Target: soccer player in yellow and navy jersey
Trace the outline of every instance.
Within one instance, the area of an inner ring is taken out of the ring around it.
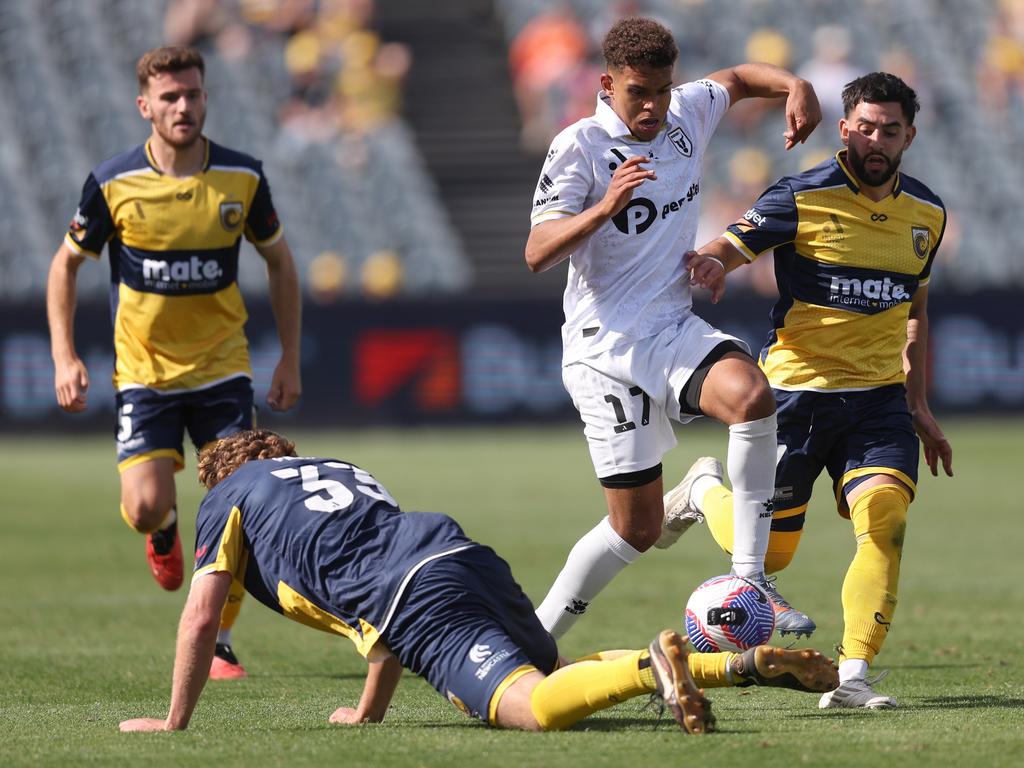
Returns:
[[[931,412],[926,398],[927,304],[929,277],[947,220],[941,200],[920,181],[898,171],[902,155],[915,138],[914,116],[919,107],[915,92],[895,75],[875,72],[848,83],[843,92],[845,116],[838,124],[844,148],[829,160],[797,176],[784,178],[767,190],[723,236],[686,256],[693,283],[711,289],[713,302],[723,294],[725,273],[773,249],[780,297],[772,313],[773,328],[759,358],[777,399],[780,442],[771,537],[766,563],[771,572],[786,567],[797,548],[814,481],[824,468],[830,473],[840,513],[852,521],[858,547],[842,589],[845,628],[841,647],[840,688],[822,696],[819,707],[894,708],[895,699],[874,692],[866,672],[889,632],[896,606],[899,571],[909,505],[916,492],[920,443],[933,476],[940,465],[952,477],[952,449]],[[704,515],[715,538],[727,551],[731,546],[731,495],[721,482],[721,464],[703,457],[690,470],[689,502],[695,512]]]
[[[170,708],[166,718],[139,718],[121,722],[121,731],[186,729],[202,690],[216,640],[217,618],[232,583],[237,581],[269,609],[310,627],[349,638],[369,664],[365,686],[357,707],[340,707],[328,718],[339,725],[383,721],[404,667],[424,678],[462,712],[497,727],[542,730],[565,729],[588,715],[639,695],[656,694],[686,733],[704,733],[713,727],[710,705],[698,687],[768,685],[802,691],[831,691],[839,682],[833,662],[812,649],[789,650],[762,645],[740,653],[691,653],[684,639],[672,630],[662,630],[646,649],[601,652],[567,665],[504,561],[492,549],[468,538],[453,518],[439,513],[403,512],[388,491],[364,469],[337,459],[296,456],[294,443],[266,429],[237,433],[201,451],[199,481],[210,490],[197,513],[195,566],[189,595],[179,626]]]
[[[295,405],[301,390],[299,363],[300,293],[294,261],[272,203],[268,184],[256,159],[213,143],[202,134],[207,102],[203,58],[194,48],[162,47],[144,54],[137,65],[139,113],[152,124],[148,142],[99,164],[85,181],[79,207],[52,262],[46,291],[58,404],[69,412],[81,412],[87,406],[88,373],[75,348],[73,331],[77,270],[88,257],[96,261],[106,245],[110,264],[110,292],[114,330],[118,468],[121,480],[121,514],[129,526],[147,536],[147,558],[154,577],[164,589],[177,590],[183,581],[183,559],[177,527],[175,472],[184,466],[183,436],[186,429],[196,448],[253,425],[252,371],[243,327],[248,316],[237,283],[240,240],[244,234],[266,261],[271,301],[282,349],[267,399],[272,410],[285,410]],[[245,674],[230,648],[230,633],[242,592],[238,588],[224,618],[214,677],[239,677]]]

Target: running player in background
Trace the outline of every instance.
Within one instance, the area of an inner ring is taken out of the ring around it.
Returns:
[[[694,520],[681,514],[678,488],[663,497],[661,457],[676,444],[671,422],[707,415],[729,426],[728,470],[736,494],[733,572],[758,581],[772,596],[780,624],[805,625],[810,619],[790,607],[764,577],[776,456],[776,406],[766,379],[741,341],[713,328],[692,312],[691,288],[682,256],[693,247],[698,224],[703,154],[715,128],[731,104],[748,97],[786,98],[786,149],[804,141],[820,120],[818,102],[810,84],[779,68],[764,64],[743,64],[711,74],[705,79],[673,88],[673,68],[679,52],[669,30],[650,19],[628,17],[612,26],[602,45],[608,71],[602,77],[595,115],[566,128],[553,141],[537,187],[525,257],[530,270],[539,273],[569,259],[568,280],[564,295],[563,380],[582,419],[594,466],[605,495],[609,515],[577,542],[537,613],[546,628],[561,638],[614,576],[652,546],[669,547]]]
[[[898,171],[903,154],[915,137],[914,118],[919,106],[915,92],[895,75],[877,72],[855,79],[842,91],[845,115],[838,125],[844,147],[833,158],[797,176],[783,178],[765,192],[723,236],[686,256],[695,282],[711,290],[714,302],[724,293],[726,273],[773,249],[780,297],[773,312],[773,329],[761,353],[761,365],[773,388],[778,405],[780,460],[777,473],[772,529],[766,561],[769,573],[786,567],[797,549],[815,478],[826,468],[832,480],[840,514],[851,519],[858,547],[841,589],[845,628],[841,646],[840,687],[821,696],[820,707],[892,708],[896,700],[874,692],[866,671],[887,637],[893,619],[909,504],[916,493],[920,441],[931,473],[952,475],[952,449],[929,409],[926,388],[928,282],[947,219],[942,201],[920,181]],[[733,547],[733,495],[722,484],[721,464],[706,456],[691,468],[685,503],[691,514],[703,514],[715,539],[727,552]]]
[[[183,582],[183,557],[178,531],[174,472],[184,467],[183,439],[186,428],[196,448],[253,425],[252,372],[243,328],[247,315],[237,281],[239,245],[243,233],[266,261],[271,302],[282,347],[266,402],[276,411],[288,410],[296,403],[301,391],[299,364],[300,294],[295,265],[272,204],[268,185],[258,160],[210,142],[202,133],[207,103],[202,56],[192,48],[162,47],[144,54],[137,64],[139,113],[152,124],[148,142],[99,164],[86,180],[78,209],[52,261],[46,290],[57,401],[69,413],[86,409],[89,374],[74,345],[77,270],[87,257],[97,260],[106,244],[111,265],[111,295],[114,329],[118,467],[121,481],[121,514],[128,526],[147,536],[146,553],[153,576],[164,589],[177,590]],[[229,678],[246,674],[232,652],[230,632],[240,606],[241,590],[236,587],[224,615],[213,676]]]
[[[205,683],[216,640],[218,617],[233,581],[240,581],[255,598],[277,612],[307,626],[349,638],[369,664],[363,692],[356,707],[339,707],[328,719],[337,724],[383,721],[404,667],[421,676],[465,714],[499,727],[529,730],[560,730],[595,712],[637,696],[655,694],[687,733],[704,733],[713,727],[710,705],[698,687],[768,685],[804,691],[828,691],[838,683],[833,662],[811,649],[791,650],[762,646],[740,653],[691,654],[685,640],[672,630],[662,630],[645,650],[600,652],[567,666],[504,561],[493,550],[468,538],[453,519],[440,513],[402,512],[387,490],[365,470],[337,459],[297,457],[293,442],[265,429],[230,436],[201,451],[199,481],[209,489],[197,515],[195,573],[179,627],[170,708],[166,718],[140,718],[121,722],[121,731],[181,730],[187,727]]]

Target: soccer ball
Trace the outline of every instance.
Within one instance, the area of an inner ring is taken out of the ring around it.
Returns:
[[[762,588],[753,581],[738,576],[724,575],[710,578],[695,589],[686,605],[685,618],[686,632],[694,648],[699,652],[742,651],[767,642],[774,630],[775,620],[772,603]]]

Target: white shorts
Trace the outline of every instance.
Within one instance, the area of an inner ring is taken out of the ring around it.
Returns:
[[[676,326],[667,328],[655,336],[620,346],[598,355],[563,366],[563,383],[580,415],[597,476],[603,478],[650,469],[658,464],[665,453],[677,444],[670,420],[685,423],[697,417],[681,413],[680,397],[687,383],[701,362],[720,344],[731,340],[749,352],[749,347],[741,340],[716,329],[692,313]]]

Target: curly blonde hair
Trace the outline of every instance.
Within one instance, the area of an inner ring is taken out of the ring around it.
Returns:
[[[265,428],[240,432],[204,447],[199,454],[198,467],[199,482],[209,490],[232,474],[239,467],[246,462],[296,455],[294,443],[280,435]]]

